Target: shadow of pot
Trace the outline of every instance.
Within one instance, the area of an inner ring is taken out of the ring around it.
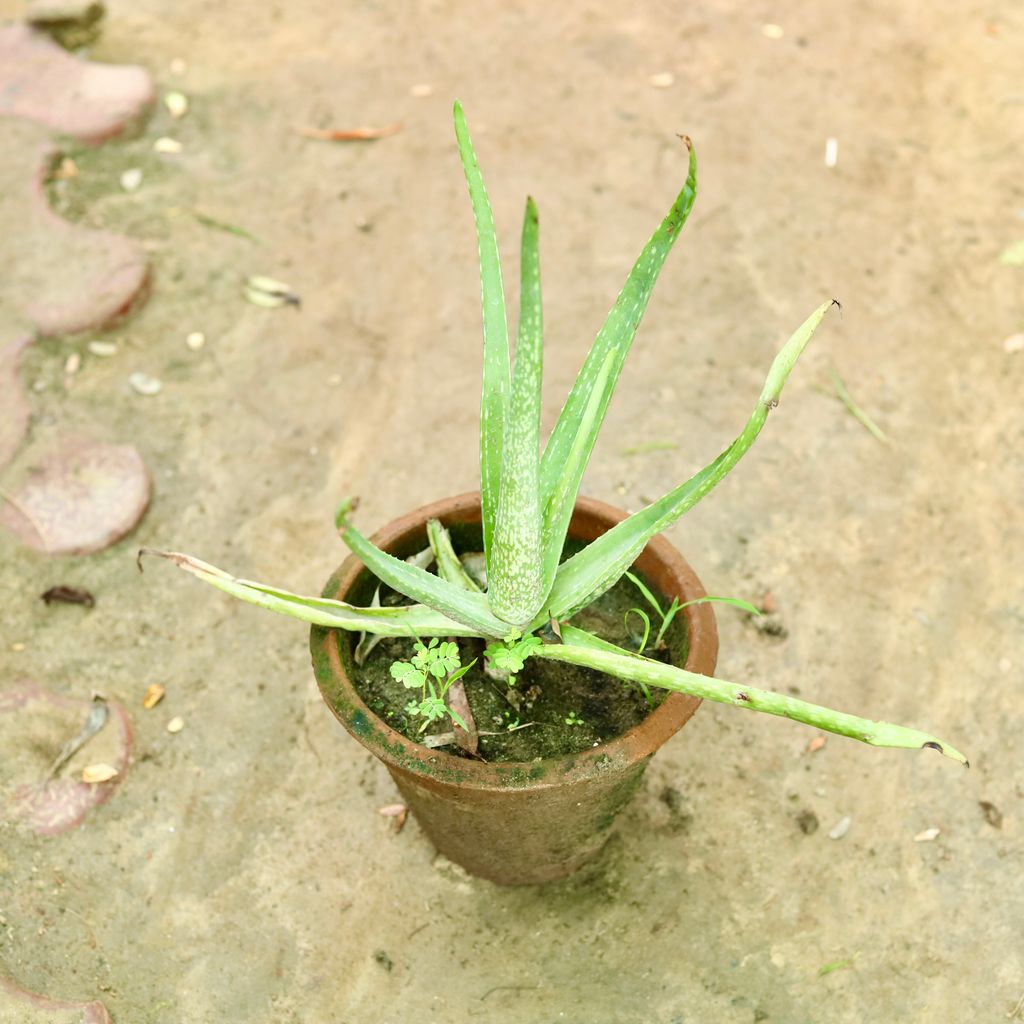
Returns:
[[[582,753],[528,762],[480,762],[424,747],[391,728],[368,708],[351,682],[355,635],[314,625],[310,638],[314,672],[324,700],[350,734],[385,763],[406,803],[437,850],[473,874],[506,885],[536,884],[568,876],[597,854],[610,835],[616,817],[638,787],[652,755],[691,718],[701,700],[673,692],[638,725],[616,739]],[[375,544],[401,558],[427,547],[426,521],[436,517],[457,536],[460,530],[479,529],[481,517],[479,493],[469,493],[434,503],[393,521],[374,536]],[[666,598],[687,602],[706,595],[694,571],[667,540],[656,536],[634,563]],[[715,668],[719,640],[711,604],[699,604],[683,609],[688,639],[682,668],[710,676]],[[589,543],[626,517],[625,513],[596,500],[581,498],[576,505],[569,536]],[[356,556],[350,556],[330,579],[322,596],[367,604],[373,579]]]

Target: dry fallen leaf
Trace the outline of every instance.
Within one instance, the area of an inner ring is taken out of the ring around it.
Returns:
[[[398,123],[379,128],[369,127],[360,127],[353,129],[321,129],[298,126],[295,129],[298,133],[306,137],[326,141],[370,141],[393,135],[400,131],[402,126]]]
[[[165,688],[159,684],[153,683],[147,687],[143,702],[144,709],[148,710],[156,706],[163,698],[165,694]]]
[[[103,763],[99,763],[82,768],[82,782],[93,784],[107,782],[114,778],[119,774],[117,769],[108,764]]]
[[[174,734],[181,732],[185,725],[183,717],[178,716],[174,716],[167,724],[166,728],[169,733]]]
[[[807,746],[807,753],[813,753],[821,749],[825,745],[826,741],[825,737],[818,735],[811,739]]]

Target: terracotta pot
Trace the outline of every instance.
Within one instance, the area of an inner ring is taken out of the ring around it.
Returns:
[[[614,819],[638,787],[650,756],[687,722],[701,702],[696,698],[673,693],[639,725],[611,742],[579,754],[524,763],[474,761],[422,746],[392,729],[367,707],[351,683],[355,635],[315,626],[310,633],[313,666],[322,695],[337,718],[356,739],[385,763],[409,807],[437,850],[472,873],[502,884],[533,884],[567,876],[593,857],[608,839]],[[384,549],[402,558],[426,546],[426,520],[436,517],[452,530],[457,542],[459,530],[479,529],[481,514],[477,492],[436,502],[390,523],[373,538]],[[663,537],[650,541],[636,564],[666,597],[688,601],[706,594],[694,571]],[[683,610],[690,640],[684,668],[703,674],[713,674],[719,642],[711,604],[700,604]],[[626,516],[621,511],[593,499],[578,500],[569,534],[579,540],[592,541]],[[367,604],[373,579],[356,557],[350,556],[328,582],[323,596]]]

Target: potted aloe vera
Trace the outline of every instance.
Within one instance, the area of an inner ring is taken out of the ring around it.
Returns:
[[[476,222],[483,297],[483,381],[480,428],[480,493],[450,498],[400,518],[369,539],[353,524],[354,500],[341,503],[336,524],[351,553],[317,599],[242,579],[185,554],[152,551],[241,600],[309,622],[315,674],[328,706],[356,739],[384,761],[413,812],[438,849],[473,872],[503,883],[538,882],[568,874],[598,850],[653,753],[685,723],[703,699],[779,716],[878,746],[933,749],[966,765],[963,754],[924,732],[831,710],[764,689],[713,677],[718,640],[710,601],[695,574],[660,534],[713,489],[736,465],[757,438],[799,356],[830,309],[831,300],[814,310],[776,355],[748,421],[734,441],[705,468],[632,516],[578,496],[582,476],[655,281],[691,210],[696,194],[696,158],[689,139],[684,138],[689,161],[686,183],[638,258],[587,357],[551,435],[541,447],[542,320],[537,209],[527,200],[522,236],[518,336],[513,359],[492,213],[462,109],[455,104],[455,130]]]

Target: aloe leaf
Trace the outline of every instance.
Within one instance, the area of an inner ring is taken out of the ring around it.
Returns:
[[[210,564],[183,553],[162,551],[145,548],[138,555],[152,555],[166,559],[205,582],[245,602],[307,622],[324,626],[390,636],[478,636],[480,632],[431,608],[419,605],[384,608],[359,608],[337,600],[303,596],[255,582],[237,578]]]
[[[545,598],[544,609],[550,607],[550,592],[558,571],[560,558],[575,504],[580,481],[587,464],[592,446],[592,438],[601,418],[604,387],[612,375],[615,353],[608,352],[594,382],[594,386],[579,418],[580,429],[566,453],[562,473],[556,481],[544,510],[541,552],[542,592]]]
[[[478,634],[500,638],[508,633],[508,625],[494,615],[483,594],[467,591],[433,574],[386,553],[371,542],[346,519],[347,509],[344,502],[336,518],[343,539],[349,547],[378,578],[402,594],[470,627]]]
[[[461,104],[456,102],[454,106],[455,132],[473,209],[477,231],[482,293],[484,351],[480,427],[480,455],[483,543],[489,566],[492,540],[499,504],[505,415],[510,383],[510,361],[505,302],[497,241],[492,212]]]
[[[545,644],[531,653],[535,656],[596,669],[626,681],[659,687],[726,704],[787,718],[826,731],[850,737],[871,745],[898,748],[932,748],[964,765],[968,763],[963,754],[944,742],[926,733],[885,722],[879,722],[836,711],[785,695],[690,672],[634,654],[603,641],[594,645],[592,636],[572,626],[562,625],[563,644]]]
[[[663,531],[710,492],[732,469],[749,449],[762,429],[770,411],[778,402],[783,386],[800,354],[833,304],[834,299],[819,306],[794,333],[774,359],[756,407],[739,436],[721,455],[691,478],[650,505],[621,522],[558,567],[544,612],[559,618],[569,617],[605,592],[623,575],[652,537]]]
[[[464,568],[452,545],[449,533],[439,520],[433,519],[428,521],[427,532],[431,550],[436,561],[439,575],[448,582],[470,592],[480,593],[481,589]]]
[[[528,197],[522,230],[520,306],[518,336],[504,440],[499,507],[491,549],[488,601],[495,614],[518,628],[527,625],[540,609],[543,601],[541,566],[536,556],[541,547],[541,523],[539,489],[540,414],[543,358],[543,326],[539,252],[539,224],[536,204]]]
[[[569,486],[574,500],[587,459],[592,449],[625,360],[661,269],[689,214],[696,196],[696,157],[691,141],[683,137],[689,153],[689,166],[687,180],[668,213],[641,252],[587,357],[545,448],[541,462],[541,502],[547,522],[557,510],[548,511],[550,498],[563,479],[568,456],[581,434],[586,458]],[[585,417],[600,375],[611,355],[611,370],[600,386],[596,417]]]

